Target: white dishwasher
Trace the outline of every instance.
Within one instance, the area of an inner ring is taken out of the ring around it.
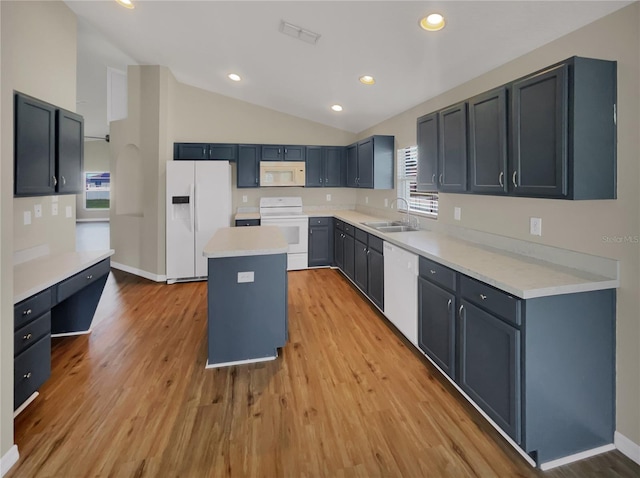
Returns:
[[[384,242],[384,312],[388,319],[416,346],[418,345],[418,318],[417,293],[418,289],[417,278],[419,270],[418,256],[388,242]]]

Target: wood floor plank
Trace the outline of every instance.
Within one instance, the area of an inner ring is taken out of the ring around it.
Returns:
[[[171,285],[157,284],[116,270],[111,273],[97,312],[92,335],[53,340],[51,379],[42,387],[40,396],[15,420],[15,436],[21,459],[6,477],[137,477],[408,477],[638,477],[640,468],[617,451],[544,473],[531,468],[440,375],[339,272],[323,269],[289,273],[289,341],[275,361],[217,369],[206,369],[206,283],[192,283]]]

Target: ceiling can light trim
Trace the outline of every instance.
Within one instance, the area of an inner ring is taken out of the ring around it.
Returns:
[[[230,79],[235,82],[237,82],[241,81],[242,78],[237,74],[235,73],[231,73],[227,75],[229,79]]]
[[[340,112],[344,109],[343,108],[340,104],[335,104],[331,106],[331,109],[335,112]]]
[[[305,42],[309,44],[315,45],[321,36],[320,34],[311,31],[285,21],[281,20],[279,31],[284,34]]]
[[[128,9],[134,9],[135,7],[133,4],[131,0],[115,0],[117,3],[124,7]]]
[[[439,13],[432,13],[420,19],[419,24],[421,28],[427,31],[438,31],[443,29],[446,23],[443,15]]]
[[[359,78],[359,81],[363,84],[367,85],[371,85],[375,84],[375,80],[373,76],[368,75],[364,75]]]

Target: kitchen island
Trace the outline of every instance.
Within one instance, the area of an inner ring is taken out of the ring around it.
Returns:
[[[208,353],[207,368],[227,366],[272,360],[277,358],[277,349],[285,345],[288,333],[287,300],[287,253],[288,245],[280,229],[274,226],[248,226],[219,229],[204,248],[203,254],[208,260]]]

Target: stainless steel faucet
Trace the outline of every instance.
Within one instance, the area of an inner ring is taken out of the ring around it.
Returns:
[[[390,205],[393,208],[394,205],[397,204],[397,201],[400,200],[404,201],[406,209],[406,220],[402,221],[407,224],[406,225],[410,227],[412,226],[416,228],[417,229],[419,229],[419,223],[418,218],[413,216],[410,214],[409,205],[408,201],[404,198],[402,197],[398,197],[394,199],[393,199]],[[410,219],[415,219],[415,224],[412,224],[412,220]]]

